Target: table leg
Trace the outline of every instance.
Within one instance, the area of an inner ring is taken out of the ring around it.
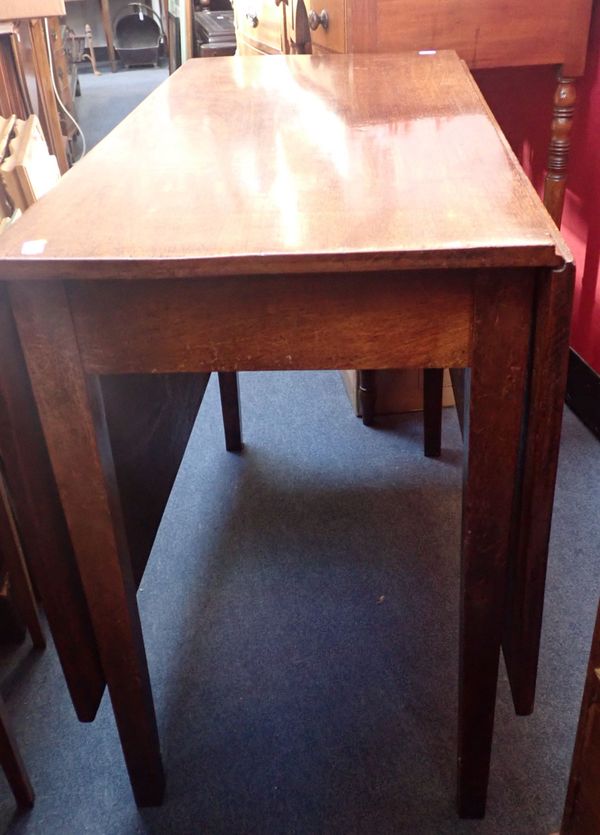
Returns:
[[[374,420],[377,390],[376,389],[376,371],[372,370],[362,370],[358,372],[359,384],[359,395],[363,425],[367,426],[371,426]]]
[[[101,12],[102,19],[107,45],[108,58],[111,65],[112,72],[116,72],[116,59],[113,39],[112,24],[109,5],[109,0],[100,0]]]
[[[53,468],[85,592],[135,798],[139,806],[160,804],[164,793],[164,777],[149,676],[136,598],[136,590],[128,553],[100,387],[97,377],[88,378],[81,365],[75,331],[65,290],[60,282],[10,284],[10,296]]]
[[[242,438],[241,417],[239,394],[238,375],[234,372],[220,372],[218,375],[226,445],[228,451],[237,452],[241,451],[243,446]]]
[[[0,457],[22,545],[33,580],[41,596],[46,615],[76,712],[81,721],[92,721],[95,716],[104,690],[105,682],[90,618],[71,544],[18,337],[4,284],[0,282]]]
[[[506,623],[503,640],[503,649],[516,712],[524,716],[532,712],[534,703],[543,609],[546,569],[567,372],[569,336],[574,280],[574,266],[568,265],[560,271],[539,271],[535,296],[535,330],[528,413],[525,425],[519,496],[513,520],[512,553]]]
[[[38,608],[21,545],[4,478],[0,471],[0,550],[5,558],[17,608],[30,634],[34,646],[39,649],[44,649],[46,644]]]
[[[458,811],[463,818],[484,816],[491,751],[502,626],[504,612],[510,526],[525,394],[532,310],[533,273],[513,271],[503,275],[483,276],[475,280],[472,369],[467,378],[467,411],[465,428],[461,579],[458,769]]]
[[[19,807],[30,808],[34,806],[34,793],[17,745],[15,741],[3,701],[0,696],[0,762]]]
[[[423,372],[423,412],[424,434],[424,456],[429,457],[439,457],[441,453],[441,436],[443,389],[443,379],[444,369],[432,368],[425,368]]]
[[[563,77],[559,74],[554,100],[553,118],[551,128],[547,170],[544,183],[544,203],[548,211],[557,225],[560,226],[566,188],[567,170],[570,147],[570,137],[576,100],[576,90],[575,79]]]

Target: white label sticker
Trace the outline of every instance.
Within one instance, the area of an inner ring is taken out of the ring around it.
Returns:
[[[25,242],[22,246],[21,253],[23,255],[41,255],[45,250],[47,244],[47,240],[43,239],[33,240]]]

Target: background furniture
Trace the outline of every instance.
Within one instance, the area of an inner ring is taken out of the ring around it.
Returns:
[[[190,61],[8,233],[0,245],[0,265],[24,352],[136,799],[142,805],[160,802],[165,784],[135,594],[136,575],[128,554],[128,511],[117,462],[124,455],[112,434],[111,386],[156,380],[158,375],[206,376],[211,371],[362,366],[471,367],[463,513],[459,751],[459,811],[467,817],[484,814],[509,547],[513,535],[529,535],[529,519],[512,516],[524,412],[531,423],[561,402],[562,359],[568,345],[561,312],[568,317],[572,286],[571,258],[494,124],[465,67],[450,53],[428,56],[339,56],[251,61]],[[160,188],[155,178],[168,176],[161,150],[149,138],[148,124],[163,124],[175,168],[163,212],[148,215],[133,243],[116,218],[138,214]],[[74,241],[63,228],[100,170],[110,172],[100,208],[93,200]],[[49,244],[39,256],[23,257],[21,247],[34,228]],[[225,166],[214,177],[214,160],[241,159],[261,176],[240,178],[238,168]],[[330,143],[315,133],[315,111],[331,126]],[[557,385],[539,398],[538,381],[552,373]],[[203,94],[206,129],[199,132],[196,102]],[[265,223],[265,195],[272,195],[269,223]],[[554,437],[540,432],[539,440],[553,449]],[[72,474],[85,473],[85,492]],[[125,445],[144,467],[140,450]],[[177,212],[184,199],[190,212]],[[201,216],[205,235],[196,234]]]
[[[599,606],[592,642],[572,763],[568,789],[560,835],[596,835],[600,830],[600,794],[598,790],[600,775],[600,608]]]
[[[19,611],[30,633],[34,646],[38,649],[44,649],[46,644],[33,591],[9,497],[0,466],[0,553],[5,558]],[[19,806],[32,807],[34,802],[34,793],[17,745],[12,732],[4,703],[0,697],[0,763]]]
[[[104,32],[106,41],[108,58],[112,71],[115,72],[117,67],[116,55],[114,45],[113,36],[111,15],[110,11],[109,0],[98,0],[101,15],[102,25]],[[64,0],[67,4],[67,13],[69,4],[79,3],[83,0]]]
[[[41,19],[17,21],[13,23],[0,24],[0,115],[7,117],[13,114],[24,120],[34,113],[38,116],[50,151],[57,159],[60,171],[64,173],[69,168],[68,151],[69,134],[63,134],[63,126],[52,87],[50,67],[43,23]],[[57,40],[56,50],[62,49],[62,43]]]

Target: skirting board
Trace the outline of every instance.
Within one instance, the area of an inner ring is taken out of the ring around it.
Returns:
[[[600,440],[600,374],[590,367],[572,348],[570,351],[567,386],[566,403],[579,418],[593,433]]]

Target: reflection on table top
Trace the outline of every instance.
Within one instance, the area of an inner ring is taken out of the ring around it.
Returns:
[[[505,265],[556,265],[571,257],[498,130],[466,68],[451,51],[430,54],[240,57],[190,61],[160,87],[62,179],[61,183],[10,229],[0,242],[0,278],[136,278],[389,268]]]

